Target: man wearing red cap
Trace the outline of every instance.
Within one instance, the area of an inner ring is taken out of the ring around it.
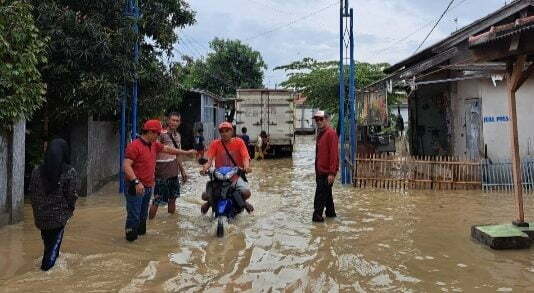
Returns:
[[[326,216],[333,219],[336,215],[332,192],[332,187],[339,168],[339,160],[338,137],[334,129],[330,128],[329,118],[328,114],[323,111],[317,111],[313,117],[316,123],[318,130],[316,148],[316,159],[315,163],[316,179],[317,184],[314,202],[314,211],[312,219],[313,222],[324,222],[323,213],[326,207]]]
[[[205,174],[211,167],[214,162],[215,164],[215,168],[230,166],[235,166],[241,169],[246,173],[250,173],[250,158],[247,147],[242,139],[233,136],[234,129],[231,123],[227,122],[223,122],[218,126],[221,139],[213,140],[207,152],[207,156],[208,162],[203,167],[200,174]],[[250,189],[247,183],[243,177],[237,176],[234,179],[236,190],[240,193],[244,200],[247,200],[251,195]],[[201,211],[204,215],[208,211],[212,203],[212,198],[211,189],[208,185],[202,197],[207,202],[201,207]],[[254,209],[251,204],[245,201],[245,206],[243,206],[250,214]]]
[[[196,150],[185,151],[167,146],[165,146],[157,141],[162,131],[162,126],[160,120],[149,120],[144,125],[142,131],[141,136],[130,143],[126,148],[124,164],[124,171],[128,182],[126,196],[126,208],[127,212],[126,227],[126,239],[131,242],[136,240],[138,236],[146,234],[146,223],[148,212],[148,207],[155,182],[156,155],[161,152],[176,155],[196,155]]]

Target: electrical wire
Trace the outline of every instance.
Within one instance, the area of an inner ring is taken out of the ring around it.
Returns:
[[[374,53],[381,53],[387,51],[388,51],[397,47],[402,43],[409,39],[411,37],[417,34],[434,23],[434,20],[432,20],[427,23],[412,32],[411,32],[405,36],[392,42],[387,46],[380,49],[374,50],[370,52]],[[452,7],[452,8],[448,10],[451,11],[455,10],[463,4],[470,0],[463,0]]]
[[[326,10],[338,5],[339,3],[337,0],[336,2],[303,16],[286,23],[278,25],[271,29],[262,32],[252,36],[244,40],[246,42],[253,40],[272,33],[282,29],[293,25],[307,19],[312,17]]]
[[[433,27],[421,43],[415,51],[414,54],[418,52],[430,36],[432,33],[436,28],[449,10],[455,0],[451,0],[449,4],[446,8]]]

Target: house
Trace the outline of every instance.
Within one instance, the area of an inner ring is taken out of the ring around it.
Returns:
[[[182,102],[180,111],[182,116],[182,123],[180,131],[182,136],[182,147],[185,149],[192,149],[194,145],[194,137],[197,133],[199,129],[203,129],[203,134],[205,141],[205,145],[207,146],[215,139],[219,137],[217,126],[224,121],[226,116],[223,98],[209,92],[201,90],[189,90],[186,94]]]
[[[494,160],[510,160],[510,145],[509,132],[511,120],[509,109],[507,83],[509,76],[510,60],[495,58],[481,58],[477,52],[479,46],[500,47],[510,50],[529,52],[534,43],[534,0],[517,0],[455,32],[445,39],[386,69],[387,78],[379,82],[382,86],[373,85],[391,90],[404,89],[408,95],[410,148],[413,155],[426,156],[437,156],[444,155],[466,157],[476,160],[485,157]],[[517,91],[517,118],[519,151],[521,158],[534,153],[534,115],[534,76],[525,79],[524,85]],[[531,54],[525,61],[526,65],[531,64],[533,59]]]

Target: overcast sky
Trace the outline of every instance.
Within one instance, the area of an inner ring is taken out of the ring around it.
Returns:
[[[266,73],[264,82],[266,86],[271,87],[285,79],[285,73],[271,70],[277,66],[284,65],[304,57],[310,57],[320,60],[333,60],[339,58],[339,0],[188,0],[190,4],[197,14],[197,22],[194,26],[184,29],[181,34],[182,40],[175,48],[176,59],[182,54],[197,58],[207,53],[209,41],[216,37],[228,39],[240,39],[262,54],[269,68]],[[357,61],[395,63],[413,54],[415,50],[451,0],[348,0],[355,11],[356,57]],[[424,47],[442,39],[460,27],[468,24],[496,10],[504,5],[505,0],[456,0],[451,9],[426,43]]]

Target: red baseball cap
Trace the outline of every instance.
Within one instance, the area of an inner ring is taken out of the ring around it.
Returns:
[[[156,132],[156,133],[160,134],[162,131],[162,125],[160,121],[158,120],[147,120],[143,126],[143,130]]]
[[[229,122],[225,122],[221,123],[218,127],[219,130],[224,129],[233,129],[233,125]]]

